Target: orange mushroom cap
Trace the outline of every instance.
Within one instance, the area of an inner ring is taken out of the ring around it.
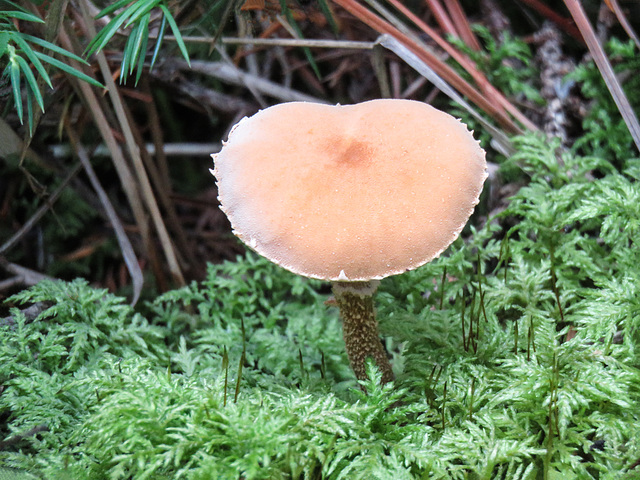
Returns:
[[[463,123],[421,101],[381,99],[353,105],[336,106],[299,102],[281,104],[265,109],[235,125],[220,153],[213,156],[221,207],[230,220],[234,233],[253,250],[294,273],[330,281],[361,281],[382,278],[416,268],[438,256],[458,236],[477,204],[487,174],[484,152]]]

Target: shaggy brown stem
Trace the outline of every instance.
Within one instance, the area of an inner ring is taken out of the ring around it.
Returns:
[[[367,358],[372,358],[382,373],[382,383],[393,381],[394,377],[389,360],[380,340],[373,302],[373,296],[379,282],[375,281],[367,281],[365,282],[334,282],[333,290],[343,323],[343,334],[347,352],[352,369],[359,380],[367,380],[366,364]]]

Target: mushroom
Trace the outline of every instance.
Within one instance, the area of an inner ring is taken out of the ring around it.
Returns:
[[[439,256],[458,236],[477,204],[487,174],[484,152],[463,123],[421,101],[382,99],[353,105],[337,106],[300,102],[280,104],[265,109],[235,125],[220,153],[213,155],[221,208],[230,220],[234,234],[253,250],[294,273],[331,282],[343,324],[344,341],[352,369],[358,379],[366,379],[366,360],[371,357],[382,373],[382,382],[394,380],[392,369],[379,337],[373,298],[380,279],[416,268]]]

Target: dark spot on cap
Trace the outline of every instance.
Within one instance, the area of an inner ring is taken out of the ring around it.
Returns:
[[[356,140],[352,140],[348,144],[339,154],[337,160],[341,166],[342,165],[352,167],[363,167],[370,163],[374,157],[375,149],[368,143]]]

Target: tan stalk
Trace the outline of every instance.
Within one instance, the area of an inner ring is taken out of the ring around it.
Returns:
[[[394,375],[386,352],[381,342],[375,313],[373,295],[380,281],[373,280],[360,282],[333,282],[333,291],[343,324],[343,334],[346,350],[352,368],[358,380],[367,380],[366,368],[368,359],[372,359],[381,372],[383,384],[394,380]]]

